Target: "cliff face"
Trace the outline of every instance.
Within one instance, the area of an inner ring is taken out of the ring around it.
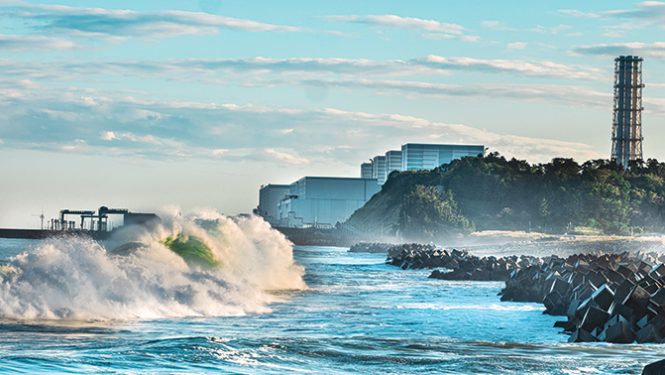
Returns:
[[[608,234],[625,234],[630,232],[663,231],[665,208],[665,164],[652,160],[642,164],[637,164],[627,171],[606,160],[590,161],[580,165],[570,159],[555,159],[550,163],[532,165],[524,161],[507,160],[495,153],[484,157],[468,157],[430,171],[393,172],[380,192],[353,214],[346,224],[355,230],[377,234],[398,235],[408,239],[431,240],[476,229],[533,230],[548,232],[567,232],[578,226],[588,226]]]

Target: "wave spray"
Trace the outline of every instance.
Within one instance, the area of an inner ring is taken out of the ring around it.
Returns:
[[[0,318],[8,319],[103,320],[148,319],[191,316],[219,316],[269,312],[268,304],[279,299],[271,291],[304,289],[303,268],[294,262],[291,243],[280,233],[271,228],[268,223],[257,217],[229,218],[211,210],[183,217],[177,214],[163,216],[164,221],[154,229],[130,228],[119,233],[109,242],[99,243],[90,239],[73,237],[54,238],[39,243],[36,247],[11,258],[8,265],[0,267]],[[174,238],[180,241],[195,239],[194,245],[202,249],[214,266],[200,264],[177,252],[173,245]]]

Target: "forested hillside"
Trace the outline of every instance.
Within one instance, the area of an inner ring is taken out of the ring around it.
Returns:
[[[579,226],[591,227],[607,234],[625,234],[638,232],[663,231],[665,208],[665,164],[654,160],[635,163],[628,171],[607,160],[592,160],[580,165],[572,159],[555,159],[545,164],[532,164],[516,159],[508,160],[494,152],[486,157],[468,157],[430,171],[393,172],[384,186],[364,207],[355,212],[346,224],[360,231],[387,234],[399,234],[407,238],[422,239],[435,239],[451,234],[468,232],[474,230],[533,230],[556,233],[568,232]]]

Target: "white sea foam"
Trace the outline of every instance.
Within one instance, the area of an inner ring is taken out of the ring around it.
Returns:
[[[277,300],[270,290],[304,289],[303,268],[293,262],[291,243],[261,219],[254,217],[232,219],[211,211],[184,217],[176,214],[166,218],[163,225],[152,231],[142,230],[122,234],[123,238],[144,244],[126,256],[111,255],[103,245],[89,239],[73,238],[49,239],[11,259],[8,266],[0,270],[0,319],[56,319],[79,320],[147,319],[170,317],[238,315],[269,311],[268,304]],[[183,259],[161,243],[165,238],[180,233],[196,236],[211,249],[213,256],[223,264],[215,269],[203,269],[188,265]],[[198,219],[214,220],[214,225],[203,227],[197,224]]]

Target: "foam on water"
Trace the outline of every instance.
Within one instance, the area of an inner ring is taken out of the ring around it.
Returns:
[[[7,266],[0,269],[0,318],[9,319],[103,320],[148,319],[169,317],[239,315],[269,311],[267,305],[278,298],[269,291],[289,289],[304,289],[303,268],[294,263],[290,242],[260,218],[230,218],[208,210],[184,217],[175,214],[165,219],[163,224],[151,231],[141,230],[122,234],[125,240],[137,241],[142,244],[126,256],[113,255],[101,244],[90,239],[78,238],[49,239],[10,259]],[[190,265],[163,244],[164,239],[182,233],[195,237],[203,242],[222,265],[218,268],[208,269]],[[201,225],[202,218],[206,220],[205,225]]]

